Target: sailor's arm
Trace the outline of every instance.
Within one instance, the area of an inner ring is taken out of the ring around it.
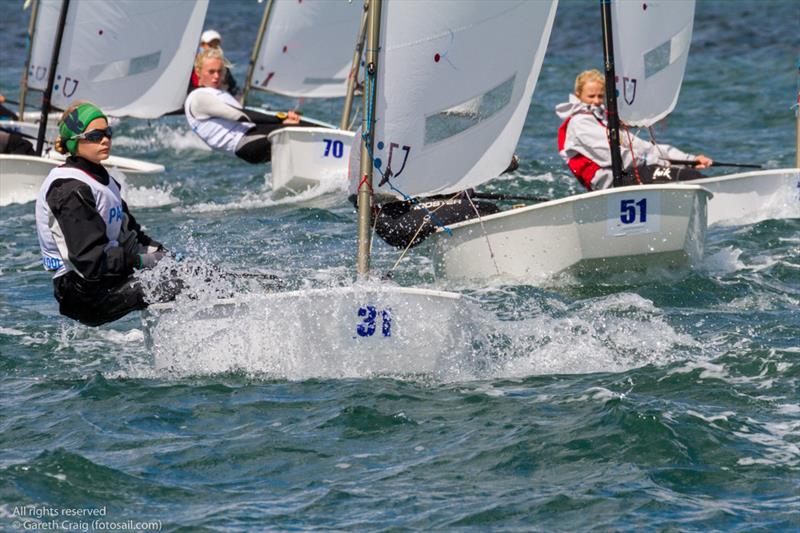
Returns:
[[[218,117],[234,121],[238,121],[243,118],[249,120],[247,116],[243,111],[223,102],[212,94],[202,91],[198,91],[192,98],[190,106],[190,111],[193,116],[199,119],[206,119],[214,117]]]
[[[656,152],[661,159],[658,163],[663,164],[669,164],[669,161],[664,160],[693,161],[697,162],[695,168],[701,169],[710,167],[713,163],[713,160],[702,154],[697,155],[684,152],[676,147],[666,144],[658,144],[654,146]]]

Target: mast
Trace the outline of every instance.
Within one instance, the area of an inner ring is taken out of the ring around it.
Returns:
[[[606,103],[607,108],[609,140],[611,152],[613,180],[613,186],[618,187],[622,185],[622,162],[619,139],[619,118],[617,104],[613,44],[611,13],[611,0],[601,0],[601,9],[604,52]]]
[[[349,126],[352,104],[357,77],[364,45],[364,41],[367,25],[367,19],[369,7],[369,0],[365,0],[358,35],[354,51],[353,59],[348,79],[348,83],[340,126],[340,130],[347,130]]]
[[[25,66],[20,84],[20,90],[18,114],[20,120],[24,120],[25,103],[27,91],[29,69],[32,52],[33,40],[35,29],[36,20],[38,15],[39,0],[34,0],[32,6],[30,19],[27,33],[26,56]]]
[[[62,41],[66,19],[69,8],[70,0],[63,0],[60,14],[58,24],[48,75],[48,82],[42,98],[42,107],[38,134],[37,139],[36,155],[41,157],[47,124],[48,114],[50,110],[51,99]]]
[[[377,78],[381,8],[382,0],[370,0],[368,12],[368,28],[365,73],[364,80],[362,123],[363,138],[361,144],[360,174],[361,178],[358,189],[358,244],[357,271],[359,278],[368,276],[371,244],[370,221],[372,202],[372,184],[373,166],[374,126],[375,122],[374,109],[376,98],[376,82]]]
[[[240,103],[244,105],[250,88],[257,58],[262,44],[265,32],[271,13],[274,0],[269,0],[264,10],[256,41],[249,60],[248,70]]]

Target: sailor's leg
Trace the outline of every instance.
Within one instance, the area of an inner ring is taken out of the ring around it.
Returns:
[[[403,248],[417,245],[436,230],[440,225],[447,225],[498,212],[499,208],[494,203],[477,200],[471,201],[463,196],[449,197],[440,196],[428,198],[421,198],[416,202],[403,201],[386,203],[382,206],[375,220],[375,231],[383,240],[392,246]]]
[[[236,148],[235,155],[251,164],[255,164],[267,162],[271,160],[271,144],[267,138],[268,132],[262,133],[258,130],[267,129],[264,125],[260,125],[253,128],[241,139]]]
[[[97,326],[120,319],[132,311],[144,309],[147,305],[144,293],[139,282],[132,277],[113,282],[87,283],[76,274],[72,272],[53,280],[56,299],[59,301],[61,314],[79,321],[84,324],[91,326]]]
[[[689,181],[706,177],[695,169],[685,167],[675,166],[646,165],[638,167],[635,172],[629,171],[630,184],[637,184],[636,175],[640,179],[642,184],[662,183],[672,183],[680,181]]]

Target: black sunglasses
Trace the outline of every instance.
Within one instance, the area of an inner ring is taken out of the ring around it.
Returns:
[[[89,142],[95,143],[99,143],[105,136],[112,140],[112,129],[110,126],[104,129],[94,129],[84,133],[75,136],[74,139],[84,139]]]

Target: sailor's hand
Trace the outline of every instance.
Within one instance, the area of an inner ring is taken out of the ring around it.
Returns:
[[[695,168],[700,169],[710,168],[713,164],[713,160],[701,154],[696,157],[695,160],[697,163]]]
[[[283,124],[299,124],[300,120],[300,115],[295,111],[291,110],[286,113],[286,117],[283,121]]]
[[[146,269],[153,268],[159,261],[165,257],[166,253],[162,252],[154,252],[152,253],[139,254],[139,269]]]

